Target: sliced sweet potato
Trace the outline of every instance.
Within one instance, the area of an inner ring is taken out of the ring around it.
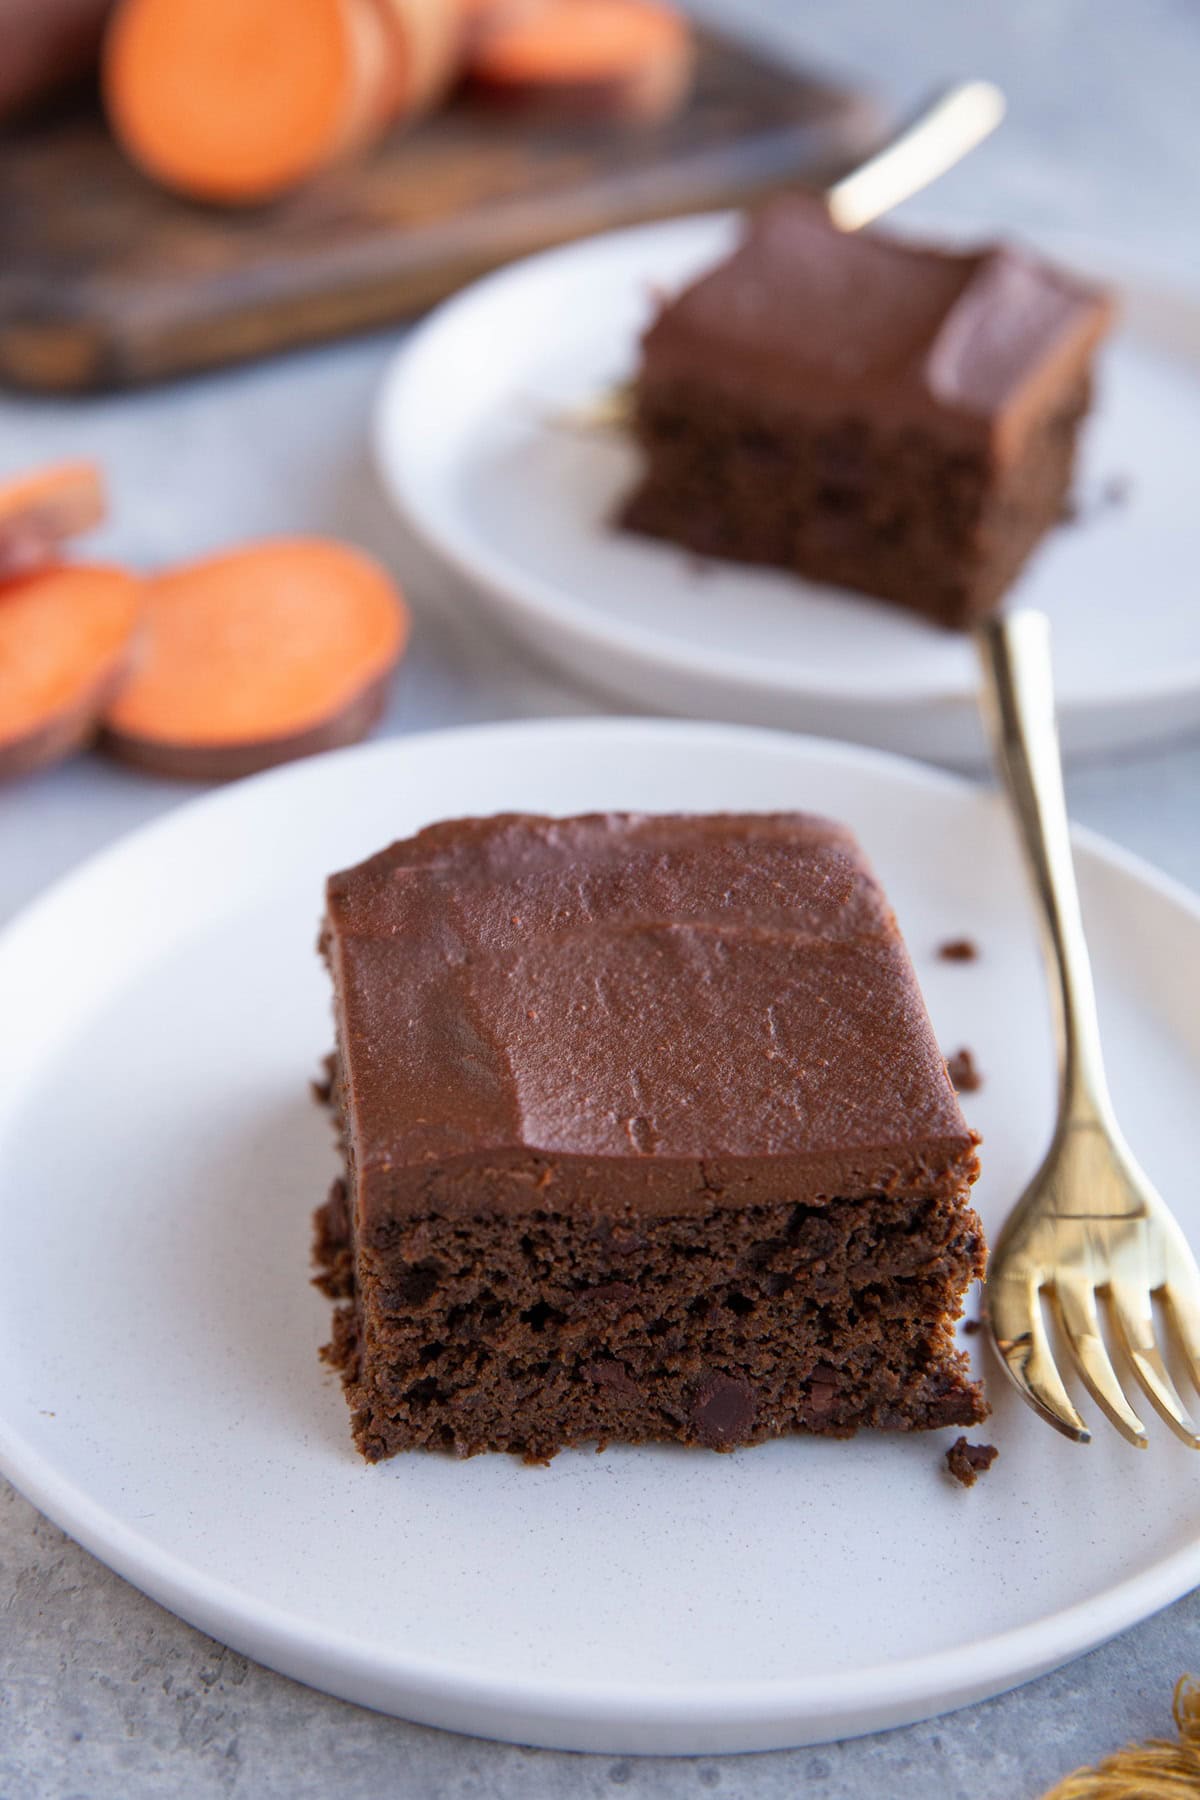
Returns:
[[[59,564],[0,586],[0,777],[10,777],[62,759],[94,738],[101,713],[115,694],[128,667],[138,625],[141,584],[135,576],[115,567]]]
[[[225,779],[251,773],[280,762],[353,742],[364,736],[383,710],[390,676],[404,650],[410,619],[404,601],[386,572],[365,554],[341,543],[315,539],[269,540],[161,574],[146,584],[143,639],[136,667],[105,713],[103,744],[120,757],[156,772],[186,779]]]
[[[27,573],[55,561],[62,542],[97,525],[104,519],[106,508],[103,483],[98,467],[88,460],[58,463],[0,482],[0,579]]]
[[[272,199],[362,147],[399,116],[414,116],[444,92],[456,70],[462,28],[454,0],[120,0],[105,39],[101,84],[110,125],[129,156],[157,181],[199,200],[249,205]]]
[[[555,0],[458,0],[463,32],[468,47],[477,46],[492,30],[520,23],[526,23],[540,13],[544,13]]]
[[[692,32],[684,16],[663,0],[555,0],[527,18],[497,24],[482,35],[468,61],[471,76],[481,89],[500,99],[569,118],[592,117],[620,118],[644,123],[663,120],[679,107],[690,86],[694,62]]]
[[[380,9],[370,0],[177,0],[122,0],[108,28],[102,58],[102,87],[110,125],[128,155],[153,178],[194,198],[231,203],[254,203],[274,197],[311,176],[367,138],[377,116],[379,85],[386,77],[386,37]]]
[[[460,0],[373,0],[381,12],[387,47],[387,78],[380,84],[376,129],[416,119],[442,100],[461,70],[464,27]]]

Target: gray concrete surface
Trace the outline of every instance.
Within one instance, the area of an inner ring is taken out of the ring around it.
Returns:
[[[0,1793],[4,1800],[163,1800],[291,1800],[302,1795],[357,1800],[418,1796],[425,1800],[703,1800],[797,1800],[1031,1800],[1063,1773],[1130,1736],[1163,1733],[1169,1725],[1169,1689],[1179,1668],[1200,1666],[1200,1593],[1074,1665],[1019,1692],[927,1724],[841,1745],[736,1758],[634,1759],[528,1750],[467,1739],[375,1715],[296,1686],[200,1636],[95,1563],[9,1490],[0,1500],[0,1593],[4,1638],[0,1650]]]
[[[1054,1779],[1130,1737],[1165,1730],[1176,1675],[1200,1667],[1200,1596],[1194,1595],[1089,1657],[1016,1693],[940,1721],[834,1747],[737,1759],[592,1759],[474,1742],[379,1717],[307,1691],[212,1644],[109,1574],[0,1483],[0,1800],[138,1800],[150,1796],[427,1796],[445,1799],[623,1795],[666,1800],[710,1793],[774,1800],[803,1793],[829,1800],[1032,1800]],[[1064,222],[1121,246],[1135,262],[1200,282],[1195,190],[1200,169],[1200,9],[1187,0],[1008,0],[996,7],[931,0],[705,0],[704,9],[785,48],[858,72],[906,105],[947,75],[989,73],[1007,86],[1013,108],[1004,132],[926,202],[944,213],[1029,230]],[[400,537],[375,489],[366,458],[365,420],[389,343],[377,338],[130,398],[69,405],[0,400],[0,468],[64,452],[100,454],[113,476],[116,518],[96,548],[146,565],[260,531],[331,530],[359,540],[401,567],[419,612],[419,632],[385,729],[402,731],[478,719],[594,711],[603,703],[527,666],[509,647],[456,617],[446,579]],[[187,790],[87,760],[0,793],[0,920],[92,850],[187,796]],[[1200,888],[1200,744],[1075,770],[1069,780],[1074,814]]]

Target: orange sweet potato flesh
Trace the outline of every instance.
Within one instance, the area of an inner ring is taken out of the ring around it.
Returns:
[[[378,86],[384,76],[387,51],[382,15],[370,0],[121,0],[109,25],[102,57],[102,91],[111,128],[128,155],[155,179],[190,196],[209,201],[244,204],[265,201],[298,184],[363,141],[375,124]]]
[[[575,117],[592,115],[651,122],[663,119],[677,109],[689,89],[693,67],[693,42],[687,19],[662,0],[553,0],[542,9],[508,24],[498,23],[482,35],[470,57],[469,71],[477,84],[494,96]]]
[[[66,540],[99,525],[106,513],[105,491],[98,467],[88,460],[57,463],[0,483],[0,579],[30,572],[56,560],[59,547]]]
[[[373,140],[394,118],[416,114],[439,98],[455,75],[462,32],[456,0],[120,0],[105,37],[101,86],[111,128],[128,155],[153,179],[192,198],[224,204],[256,204],[276,198]]]
[[[463,29],[468,46],[477,45],[493,30],[528,21],[549,8],[554,0],[458,0]]]
[[[129,665],[139,621],[141,582],[127,571],[106,566],[57,565],[0,586],[0,777],[11,777],[60,760],[94,738],[101,713],[114,696]]]
[[[313,538],[268,540],[161,574],[146,584],[143,634],[137,665],[105,713],[103,743],[112,753],[158,773],[186,779],[220,780],[245,775],[284,761],[356,741],[370,729],[385,704],[389,679],[405,648],[410,615],[387,572],[362,552],[337,542]]]

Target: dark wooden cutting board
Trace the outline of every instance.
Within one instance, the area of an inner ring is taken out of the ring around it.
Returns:
[[[878,114],[866,97],[704,34],[694,97],[674,121],[649,130],[591,125],[547,128],[491,109],[465,95],[414,131],[383,144],[373,156],[270,208],[231,213],[190,204],[161,192],[127,164],[92,111],[0,137],[0,381],[32,389],[72,391],[153,380],[383,323],[412,314],[500,262],[568,238],[641,219],[738,204],[800,177],[818,178],[847,165],[877,133]]]

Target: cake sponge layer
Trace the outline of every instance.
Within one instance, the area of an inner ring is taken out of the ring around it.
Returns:
[[[862,1427],[914,1429],[977,1423],[988,1411],[951,1332],[965,1287],[983,1271],[982,1231],[972,1210],[951,1200],[835,1200],[821,1208],[786,1204],[632,1221],[624,1214],[532,1214],[520,1223],[496,1217],[407,1219],[373,1246],[357,1246],[342,1184],[319,1215],[319,1249],[328,1291],[345,1300],[327,1356],[345,1378],[357,1447],[372,1461],[412,1448],[442,1448],[464,1455],[495,1448],[542,1461],[563,1447],[592,1440],[672,1440],[722,1450],[798,1431],[845,1437]]]

